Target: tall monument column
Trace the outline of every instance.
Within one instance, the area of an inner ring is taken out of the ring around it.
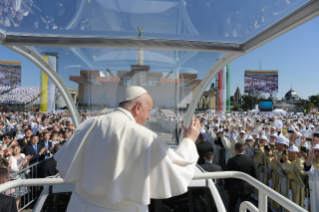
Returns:
[[[138,52],[137,65],[143,65],[143,49],[138,49]],[[139,27],[138,25],[138,29],[137,27],[139,33],[138,37],[141,38],[142,38],[143,31],[144,27],[140,28]]]

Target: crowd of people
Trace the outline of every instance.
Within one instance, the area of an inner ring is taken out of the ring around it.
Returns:
[[[258,180],[307,210],[313,207],[310,203],[311,196],[316,194],[310,191],[316,185],[314,179],[319,162],[319,121],[315,115],[298,116],[294,115],[282,116],[260,115],[236,115],[232,114],[218,115],[204,113],[195,115],[201,122],[201,132],[196,143],[199,156],[198,164],[206,171],[218,171],[237,170],[235,163],[239,160],[230,159],[240,154],[246,157],[239,159],[244,161],[250,158],[254,163],[255,176]],[[10,170],[10,180],[23,179],[34,177],[45,177],[57,174],[56,163],[51,157],[71,135],[75,129],[70,114],[66,113],[11,112],[0,114],[0,166]],[[172,114],[166,115],[159,112],[157,116],[171,121],[179,125],[184,119],[184,115],[173,116]],[[30,191],[21,187],[18,191],[13,190],[10,194],[18,200]],[[218,180],[216,185],[223,186],[229,195],[229,186],[233,183],[226,180]],[[275,200],[270,200],[270,208],[275,212],[284,210]],[[82,123],[90,117],[102,115],[100,113],[82,113],[80,115]],[[34,176],[34,168],[25,173],[20,171],[42,161],[46,161],[37,166],[37,176]],[[258,201],[258,192],[250,188],[250,196]],[[239,198],[247,200],[247,194],[233,196],[232,203]],[[248,162],[245,162],[242,168],[245,169]]]
[[[293,115],[289,116],[247,115],[216,115],[202,114],[197,116],[201,121],[201,133],[197,142],[197,147],[200,157],[198,162],[205,170],[210,171],[205,168],[207,163],[212,163],[224,171],[234,170],[234,161],[230,164],[230,159],[241,153],[254,161],[256,175],[252,175],[258,180],[307,210],[313,210],[318,207],[316,201],[310,201],[317,198],[315,186],[318,186],[315,178],[318,174],[319,154],[319,131],[318,133],[319,122],[317,117],[312,115],[300,116]],[[270,207],[274,212],[286,210],[275,200],[270,200]],[[258,191],[254,190],[250,195],[253,198],[258,201]],[[236,152],[236,145],[242,144],[242,153]],[[247,167],[247,163],[242,163],[241,168]],[[231,202],[229,208],[233,211],[232,205],[235,203]],[[213,168],[218,172],[218,168]],[[213,161],[209,159],[213,157]]]
[[[44,113],[22,112],[8,113],[2,112],[0,116],[0,168],[8,168],[10,176],[9,180],[36,178],[44,178],[48,176],[56,175],[58,172],[56,169],[56,162],[52,157],[71,135],[75,129],[70,115],[66,113]],[[39,193],[42,189],[35,188],[29,189],[26,187],[20,187],[17,189],[10,189],[6,194],[15,198],[18,207],[22,203],[21,198],[27,198],[28,194],[32,193],[34,194]],[[84,121],[85,119],[85,114],[81,116]]]
[[[0,86],[0,94],[2,94],[10,90],[12,88],[9,86]]]
[[[30,103],[38,98],[40,94],[40,88],[38,87],[16,87],[0,96],[0,102],[1,104],[12,105],[26,105]]]

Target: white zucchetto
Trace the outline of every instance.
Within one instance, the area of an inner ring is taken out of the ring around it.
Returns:
[[[139,86],[128,86],[125,91],[125,94],[121,96],[119,103],[124,102],[129,101],[134,99],[148,92],[143,88]]]

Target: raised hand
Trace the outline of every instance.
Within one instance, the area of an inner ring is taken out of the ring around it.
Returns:
[[[30,160],[33,156],[34,155],[29,155],[24,158],[28,161],[30,161]]]
[[[289,161],[288,160],[288,156],[283,154],[282,155],[281,159],[285,162]]]
[[[309,150],[307,158],[308,161],[313,161],[315,157],[314,154],[314,150],[312,149],[313,150]]]
[[[268,158],[269,155],[269,151],[265,149],[264,150],[265,154]]]
[[[277,162],[277,156],[274,154],[273,153],[271,157],[274,162]]]
[[[306,142],[305,136],[302,136],[301,138],[301,142],[300,146],[303,146]]]
[[[199,127],[200,129],[200,124],[199,120],[195,120],[195,119],[193,116],[189,127],[188,130],[185,125],[184,126],[184,122],[182,125],[184,133],[184,138],[190,138],[193,142],[197,142],[196,141],[198,137],[200,132]]]
[[[307,153],[300,151],[297,153],[297,157],[299,158],[303,157],[306,158],[304,157],[308,154]]]
[[[40,156],[41,155],[48,150],[47,149],[46,147],[43,147],[40,152]]]

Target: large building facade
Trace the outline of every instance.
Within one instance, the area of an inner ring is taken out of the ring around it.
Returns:
[[[78,105],[100,105],[111,108],[117,108],[121,95],[123,95],[126,87],[130,85],[136,85],[143,86],[153,98],[153,107],[168,108],[186,108],[192,99],[195,89],[201,81],[197,79],[197,74],[180,73],[177,75],[171,72],[164,76],[164,74],[160,72],[150,72],[150,67],[143,65],[131,65],[131,71],[117,71],[117,73],[109,72],[105,75],[101,71],[95,70],[80,70],[80,76],[70,76],[70,81],[78,83]]]

